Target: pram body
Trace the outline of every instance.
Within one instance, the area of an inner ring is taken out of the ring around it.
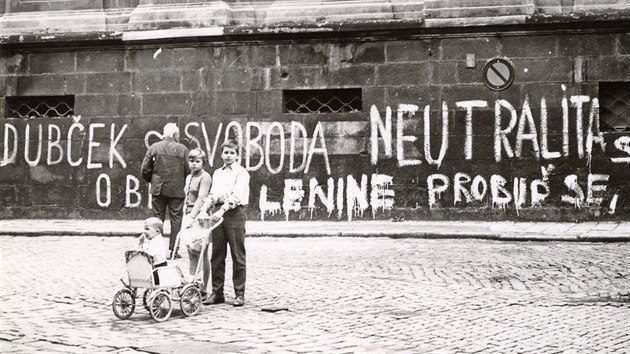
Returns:
[[[192,280],[187,279],[179,266],[173,265],[154,268],[151,256],[142,251],[127,251],[125,255],[127,263],[127,276],[120,279],[124,286],[113,296],[112,309],[118,319],[128,319],[134,312],[141,289],[142,291],[142,304],[156,322],[166,321],[171,316],[174,301],[179,303],[182,313],[187,317],[196,315],[199,311],[202,303],[201,288],[201,281],[198,276],[201,268],[202,257],[198,260],[197,271]],[[208,234],[223,221],[212,224],[205,223]],[[205,248],[208,243],[203,243]]]

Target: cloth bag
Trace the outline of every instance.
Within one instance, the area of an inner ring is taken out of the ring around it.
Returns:
[[[201,252],[205,239],[210,239],[209,234],[210,236],[211,229],[204,227],[204,219],[196,219],[189,228],[184,229],[180,231],[180,246],[186,246],[190,250],[197,252]]]

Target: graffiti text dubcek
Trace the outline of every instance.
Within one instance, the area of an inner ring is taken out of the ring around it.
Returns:
[[[430,165],[440,168],[452,153],[462,155],[467,162],[482,157],[476,149],[475,131],[480,124],[491,124],[493,160],[499,163],[507,159],[522,159],[525,146],[541,164],[540,178],[513,178],[510,182],[500,175],[474,176],[459,172],[451,176],[434,172],[426,178],[428,207],[436,208],[445,193],[452,195],[453,204],[462,206],[486,200],[492,206],[502,208],[512,204],[516,209],[539,206],[552,194],[561,194],[561,202],[576,206],[602,203],[609,178],[607,174],[590,172],[586,178],[571,174],[564,177],[564,191],[551,191],[547,177],[554,168],[554,159],[569,158],[586,159],[589,164],[593,153],[613,154],[610,163],[630,163],[630,136],[620,136],[608,146],[599,128],[599,103],[597,98],[581,95],[565,97],[561,101],[561,132],[549,131],[547,101],[543,97],[535,112],[526,96],[519,110],[504,98],[494,101],[472,100],[441,102],[436,120],[429,105],[401,104],[394,108],[372,106],[364,123],[369,133],[366,143],[372,165],[377,167],[380,158],[394,159],[400,168],[424,168]],[[343,218],[344,212],[349,220],[371,209],[372,215],[390,209],[395,205],[395,176],[385,174],[357,172],[346,176],[333,176],[325,134],[327,122],[317,122],[310,131],[300,122],[254,121],[207,124],[212,120],[198,120],[183,125],[183,137],[191,147],[199,147],[207,152],[211,168],[218,156],[217,150],[227,137],[237,137],[243,146],[242,163],[253,175],[262,168],[272,175],[283,173],[296,174],[298,178],[285,179],[280,200],[270,199],[269,187],[263,183],[257,194],[261,218],[281,212],[286,219],[306,207],[311,214],[317,209],[325,210],[329,217]],[[50,120],[42,124],[33,119],[23,124],[6,120],[1,131],[3,140],[0,167],[16,164],[20,158],[30,167],[65,164],[95,170],[119,168],[133,170],[124,180],[125,187],[125,206],[131,208],[140,207],[146,194],[137,175],[137,166],[129,166],[121,153],[129,128],[127,124],[82,123],[80,117],[74,117],[71,122]],[[110,176],[105,170],[94,182],[97,205],[105,208],[110,206],[113,186]],[[422,131],[414,136],[404,130],[405,122],[412,119],[422,122]],[[465,127],[463,141],[452,142],[449,132],[456,123]],[[316,170],[324,170],[329,177],[324,182],[304,175]],[[162,137],[158,131],[145,132],[145,146]],[[493,118],[480,123],[479,110],[493,110]],[[550,146],[550,134],[561,135],[560,144]],[[466,112],[463,121],[454,121],[455,110]],[[614,211],[618,195],[612,195],[608,209]],[[438,123],[438,134],[431,134],[431,124]],[[569,125],[576,128],[570,133]]]

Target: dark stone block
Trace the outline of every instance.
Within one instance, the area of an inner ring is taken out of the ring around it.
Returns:
[[[278,47],[279,64],[282,66],[291,66],[296,65],[300,66],[309,65],[318,65],[325,66],[328,64],[330,48],[329,49],[330,44],[291,44]]]
[[[271,68],[270,79],[270,89],[311,89],[325,84],[325,81],[321,79],[322,75],[322,69],[318,68],[292,67],[276,67]]]
[[[256,112],[263,114],[270,114],[276,116],[281,115],[284,110],[283,104],[282,91],[278,90],[274,90],[270,91],[260,91],[256,92]]]
[[[145,115],[156,115],[160,116],[167,115],[190,115],[192,104],[192,96],[188,93],[170,93],[168,94],[146,94],[142,95],[142,113]]]
[[[249,67],[251,66],[250,62],[251,48],[250,46],[228,46],[224,47],[212,47],[212,56],[214,59],[214,67],[222,70],[230,68]]]
[[[24,147],[24,142],[21,140],[18,144],[18,150],[15,162],[8,164],[4,166],[0,167],[0,183],[3,185],[12,185],[10,184],[18,185],[25,184],[25,181],[29,181],[29,168],[24,161],[23,155]],[[3,152],[2,159],[4,156],[4,150]],[[10,146],[11,150],[12,148],[11,144]],[[12,152],[13,150],[9,151]]]
[[[215,100],[216,104],[215,108],[215,112],[219,114],[226,115],[233,114],[236,106],[236,100],[234,92],[222,92],[220,91],[215,93]]]
[[[630,35],[628,35],[628,33],[617,34],[618,38],[618,42],[617,40],[618,46],[618,51],[620,55],[630,55]]]
[[[158,53],[159,48],[154,48],[150,49],[146,49],[132,50],[127,52],[127,56],[125,62],[125,68],[129,71],[141,71],[162,70],[173,66],[175,49],[171,48],[163,49]]]
[[[116,94],[131,93],[131,73],[125,72],[123,73],[101,73],[90,75],[86,83],[86,93],[105,93]]]
[[[234,114],[251,114],[255,113],[256,109],[256,92],[235,92],[234,95],[235,103],[234,110]]]
[[[214,60],[210,48],[204,47],[199,47],[197,48],[173,48],[171,54],[173,65],[172,63],[172,68],[176,70],[182,70],[195,71],[207,67],[214,67]]]
[[[616,40],[617,35],[605,34],[581,34],[583,35],[572,33],[574,34],[559,37],[559,45],[560,55],[570,57],[581,55],[586,56],[591,56],[596,54],[598,56],[609,56],[615,54]]]
[[[163,72],[138,72],[133,74],[132,79],[132,92],[141,93],[149,92],[150,93],[173,92],[181,92],[181,84],[182,74],[178,71],[165,71]]]
[[[376,105],[377,109],[381,110],[385,108],[386,103],[385,94],[385,89],[377,87],[363,87],[362,90],[362,112],[370,112],[372,105]]]
[[[251,68],[236,68],[232,69],[226,69],[215,72],[215,76],[217,87],[217,89],[226,91],[231,90],[249,90],[253,88],[254,73]],[[260,80],[258,80],[259,83],[257,88],[260,88]]]
[[[483,37],[485,38],[452,39],[442,39],[440,43],[440,48],[441,54],[439,58],[443,60],[457,60],[466,61],[466,54],[475,54],[477,59],[488,59],[500,55],[500,44],[496,38]]]
[[[83,72],[119,72],[124,70],[124,51],[91,51],[77,52],[76,59],[77,63],[77,67],[76,71]]]
[[[489,90],[482,84],[476,85],[452,85],[442,86],[441,95],[435,99],[446,101],[454,106],[454,103],[458,101],[473,100],[482,100],[488,102],[488,106],[493,108],[497,97],[496,92]],[[440,104],[440,110],[441,108],[441,102]]]
[[[197,92],[199,93],[192,92],[192,107],[191,112],[193,116],[202,116],[207,115],[214,111],[215,106],[215,102],[214,100],[215,96],[210,94],[206,92]]]
[[[439,100],[439,92],[440,90],[438,86],[410,86],[408,87],[398,87],[386,88],[385,94],[386,92],[385,104],[391,107],[392,111],[392,116],[395,117],[395,112],[399,104],[414,104],[418,106],[420,111],[418,112],[423,112],[425,105],[430,104],[430,110],[441,109],[441,103]],[[385,115],[384,107],[378,107],[381,112],[381,118],[384,119]]]
[[[196,71],[185,71],[181,72],[182,91],[187,92],[197,92],[202,90],[202,81],[203,75],[201,69]]]
[[[15,92],[17,96],[37,96],[58,95],[63,94],[64,86],[64,77],[61,75],[35,75],[31,76],[22,76],[17,78],[17,88]]]
[[[395,64],[379,66],[376,67],[376,85],[385,86],[405,86],[416,85],[420,86],[425,85],[429,85],[430,81],[430,72],[428,63],[415,63],[411,64]]]
[[[64,76],[65,88],[64,93],[70,95],[81,95],[86,93],[86,83],[90,75],[84,74],[73,74]]]
[[[352,56],[347,62],[359,64],[366,63],[370,63],[381,64],[385,62],[385,46],[384,42],[373,42],[369,43],[360,43],[355,45],[351,45]],[[341,50],[343,51],[343,47]]]
[[[117,116],[125,117],[126,116],[136,116],[140,115],[141,107],[141,95],[130,94],[132,95],[121,95],[117,96],[117,108],[116,110]]]
[[[78,194],[75,186],[55,186],[55,188],[51,188],[46,185],[36,185],[32,186],[32,194],[37,197],[32,199],[32,206],[45,206],[68,207],[76,206],[78,201],[77,196]]]
[[[28,63],[27,56],[23,54],[11,54],[3,52],[0,55],[0,75],[20,75],[28,73]]]
[[[549,36],[533,36],[503,37],[499,39],[501,56],[502,55],[511,59],[520,58],[545,57],[554,57],[558,56],[558,37],[553,35]]]
[[[573,60],[570,58],[542,58],[538,59],[518,59],[514,60],[514,65],[516,73],[515,76],[514,83],[534,82],[535,83],[544,82],[551,83],[549,82],[568,83],[573,81]]]
[[[28,55],[29,61],[29,74],[63,73],[71,73],[75,71],[75,52],[45,52],[43,53],[33,53]]]
[[[625,58],[615,57],[601,57],[593,61],[589,58],[587,68],[587,78],[591,81],[630,81],[630,58],[626,57]]]
[[[325,87],[330,85],[333,88],[340,87],[367,87],[375,85],[374,75],[374,67],[370,66],[351,66],[337,69],[327,69],[322,71],[321,84]]]
[[[386,62],[416,62],[432,60],[439,60],[439,47],[440,41],[434,40],[410,40],[408,41],[391,41],[386,43]]]
[[[219,84],[218,85],[219,70],[213,69],[202,69],[200,73],[201,77],[201,83],[200,81],[202,91],[214,91],[218,90]]]
[[[457,73],[457,83],[470,84],[483,84],[483,68],[486,62],[477,60],[474,68],[470,68],[466,67],[466,61],[456,62],[456,67],[452,70]]]
[[[18,81],[16,76],[10,76],[0,75],[0,97],[12,96],[16,96],[17,88],[17,83]]]
[[[431,81],[432,85],[449,84],[454,84],[458,82],[457,78],[459,74],[458,67],[459,67],[457,62],[449,62],[444,61],[440,62],[431,63],[432,71]]]
[[[80,95],[75,97],[75,114],[87,117],[110,117],[118,115],[118,95]]]
[[[250,46],[250,65],[254,67],[270,67],[276,65],[276,46],[272,45],[259,45],[255,46]]]

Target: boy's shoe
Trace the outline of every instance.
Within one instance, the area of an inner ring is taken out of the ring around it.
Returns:
[[[225,302],[225,298],[222,296],[220,296],[215,293],[211,293],[210,295],[206,297],[206,299],[202,302],[204,306],[205,305],[210,305],[223,303]]]
[[[244,305],[244,297],[240,295],[238,296],[236,296],[233,302],[233,306],[236,307],[240,307]]]

